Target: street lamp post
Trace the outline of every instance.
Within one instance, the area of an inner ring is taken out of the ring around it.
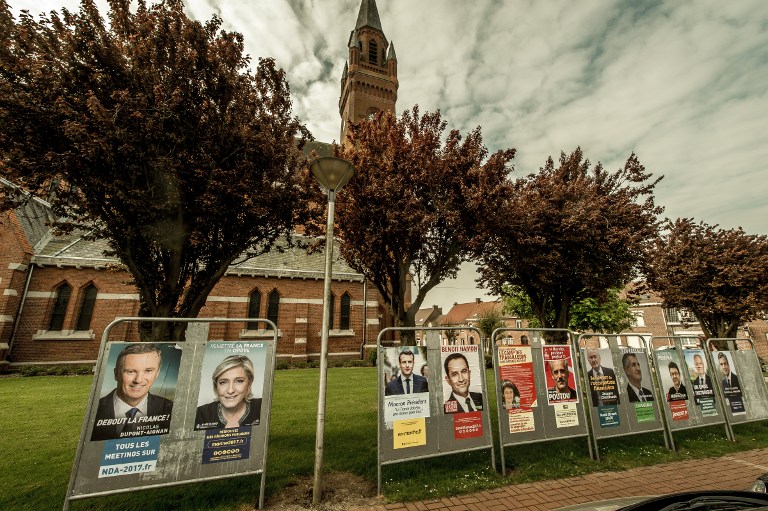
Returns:
[[[328,199],[325,256],[325,269],[323,303],[323,313],[321,337],[320,373],[316,436],[313,494],[313,506],[318,506],[321,500],[322,488],[321,490],[326,397],[327,365],[329,330],[333,245],[333,231],[335,207],[335,195],[354,175],[354,167],[348,162],[336,157],[320,157],[310,162],[310,170],[327,194]]]

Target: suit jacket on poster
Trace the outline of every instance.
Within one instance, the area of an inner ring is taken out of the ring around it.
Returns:
[[[121,425],[99,425],[99,421],[107,419],[115,419],[114,404],[114,398],[116,389],[99,400],[95,422],[91,437],[91,441],[102,440],[116,439],[120,438]],[[147,397],[147,416],[168,415],[167,420],[151,423],[162,429],[169,428],[173,402],[163,397],[149,393]]]
[[[700,379],[698,376],[692,380],[693,390],[694,395],[696,403],[699,403],[701,397],[714,397],[714,389],[711,377],[706,373],[704,379],[704,384],[700,384]]]
[[[627,393],[629,398],[629,402],[640,402],[641,400],[637,393],[636,393],[632,387],[628,383],[627,387]],[[654,401],[654,396],[652,392],[648,389],[644,387],[640,387],[646,402],[647,401]]]
[[[466,407],[466,398],[458,399],[456,397],[452,392],[448,400],[444,404],[444,413],[463,413],[467,412]],[[483,401],[481,393],[474,392],[470,392],[469,396],[472,400],[472,405],[477,412],[483,409]],[[454,406],[454,401],[456,404],[456,410],[453,410]]]
[[[722,381],[724,391],[728,394],[729,390],[733,393],[741,390],[740,383],[738,377],[735,373],[731,372],[730,381],[730,386],[728,386],[725,376]]]
[[[429,392],[427,379],[422,376],[414,374],[411,374],[411,393]],[[405,390],[401,378],[397,377],[394,381],[390,381],[385,388],[385,395],[398,395],[405,394]]]
[[[667,399],[671,401],[675,401],[684,400],[688,399],[687,390],[685,386],[681,384],[678,391],[675,390],[674,386],[670,387],[667,393]],[[678,398],[673,398],[671,397],[678,394]]]
[[[604,399],[599,403],[599,391],[593,389],[592,381],[592,377],[598,376],[593,368],[588,371],[588,381],[590,384],[590,389],[593,406],[597,406],[598,404],[607,405],[618,404],[619,402],[616,376],[614,370],[606,367],[600,366],[603,377],[608,377],[613,382],[615,390],[614,393],[615,397]]]

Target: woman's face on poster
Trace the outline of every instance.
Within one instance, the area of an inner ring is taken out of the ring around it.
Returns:
[[[225,371],[216,379],[216,392],[218,400],[225,409],[235,410],[244,402],[248,394],[251,383],[243,367],[241,366],[236,366]]]

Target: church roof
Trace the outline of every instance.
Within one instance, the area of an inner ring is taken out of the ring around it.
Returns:
[[[362,0],[355,29],[358,29],[367,26],[383,32],[375,0]]]
[[[390,60],[397,60],[397,59],[393,42],[390,42],[387,54],[387,59]]]
[[[293,235],[294,247],[289,247],[286,239],[281,239],[271,251],[230,266],[226,275],[289,278],[302,278],[320,279],[324,278],[325,262],[325,254],[323,249],[308,253],[306,247],[315,242],[314,238],[297,235]],[[86,232],[75,232],[70,234],[52,236],[44,246],[39,249],[33,257],[32,262],[44,266],[94,267],[99,268],[119,264],[118,258],[105,256],[104,252],[110,250],[107,241],[102,239],[91,240],[84,237]],[[334,246],[334,256],[333,279],[338,280],[346,280],[363,281],[363,276],[351,268],[340,256],[338,242]]]

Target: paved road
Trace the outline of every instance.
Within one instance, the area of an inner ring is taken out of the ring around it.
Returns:
[[[683,491],[714,489],[729,489],[746,490],[756,477],[768,471],[768,448],[730,454],[722,457],[674,462],[617,472],[603,472],[565,479],[513,485],[491,490],[449,498],[405,503],[396,503],[358,509],[357,511],[414,511],[431,510],[472,511],[500,511],[504,510],[533,511],[551,510],[560,507],[603,499],[671,493]]]

